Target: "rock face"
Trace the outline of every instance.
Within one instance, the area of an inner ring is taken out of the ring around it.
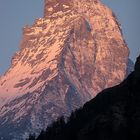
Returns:
[[[127,69],[126,76],[127,77],[130,73],[134,71],[134,65],[135,65],[133,61],[130,59],[128,59]]]
[[[12,64],[10,68],[0,79],[0,137],[7,139],[18,139],[26,137],[28,133],[39,132],[42,128],[46,128],[51,122],[61,115],[68,116],[71,111],[83,105],[87,101],[96,96],[96,94],[105,88],[116,85],[122,81],[126,75],[126,71],[129,51],[121,33],[121,30],[118,22],[111,10],[97,0],[70,0],[72,1],[57,0],[53,1],[47,0],[45,2],[44,18],[37,19],[32,26],[23,28],[23,38],[22,38],[20,51],[15,54],[12,60]]]
[[[69,121],[65,125],[62,119],[57,122],[55,122],[52,126],[48,128],[46,132],[40,134],[37,140],[91,140],[95,139],[96,140],[139,140],[140,138],[140,56],[139,56],[135,65],[135,70],[120,84],[114,87],[107,89],[104,90],[100,93],[93,99],[87,103],[80,109],[75,112],[71,114]]]

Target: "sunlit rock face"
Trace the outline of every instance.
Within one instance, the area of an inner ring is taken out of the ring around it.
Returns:
[[[14,55],[11,66],[7,72],[0,79],[0,136],[9,139],[14,139],[25,138],[30,133],[35,132],[39,132],[42,128],[46,128],[50,123],[61,115],[68,116],[72,110],[80,107],[87,101],[96,96],[96,94],[105,88],[119,84],[124,79],[126,72],[129,51],[121,33],[121,28],[116,18],[110,9],[97,0],[77,0],[73,1],[55,0],[46,0],[45,3],[44,18],[37,19],[31,27],[23,27],[23,36],[21,43],[20,51]]]

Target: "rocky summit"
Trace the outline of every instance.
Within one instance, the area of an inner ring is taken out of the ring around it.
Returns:
[[[120,83],[125,77],[127,68],[129,51],[123,37],[120,25],[112,11],[98,0],[71,0],[67,1],[63,0],[45,0],[44,14],[43,18],[37,19],[32,26],[27,26],[23,28],[23,37],[21,42],[20,49],[13,57],[11,67],[7,71],[0,79],[0,138],[8,140],[21,140],[27,137],[29,133],[40,132],[41,129],[45,128],[53,121],[62,115],[68,117],[72,110],[80,107],[85,103],[97,95],[97,93],[108,87],[111,87]]]

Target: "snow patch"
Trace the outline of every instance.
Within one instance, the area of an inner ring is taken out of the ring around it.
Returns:
[[[49,10],[47,11],[52,12],[53,10],[53,8],[51,7],[47,9]]]
[[[66,9],[70,7],[68,5],[64,5],[62,6]]]

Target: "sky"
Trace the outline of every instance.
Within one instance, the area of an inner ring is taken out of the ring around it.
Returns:
[[[20,44],[20,42],[22,38],[22,28],[27,25],[32,25],[34,22],[34,20],[43,16],[43,8],[44,10],[43,4],[44,0],[0,0],[0,75],[4,74],[6,70],[10,67],[11,61],[11,59],[15,52],[19,50]],[[140,7],[139,9],[140,4],[140,0],[102,0],[102,2],[108,6],[113,10],[122,26],[124,37],[127,43],[130,50],[130,57],[134,62],[136,58],[140,53],[140,26],[139,28],[140,22]]]

